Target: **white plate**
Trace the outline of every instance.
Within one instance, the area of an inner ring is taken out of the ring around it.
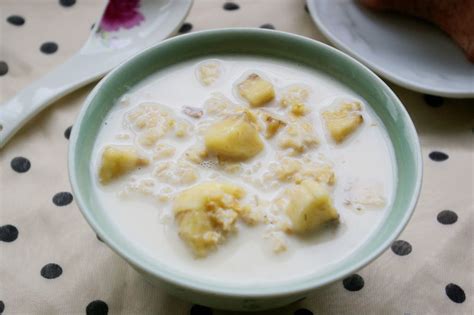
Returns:
[[[409,89],[425,93],[442,96],[463,98],[474,97],[474,65],[467,60],[462,51],[449,37],[436,27],[418,19],[390,13],[375,13],[359,5],[353,0],[307,0],[307,4],[312,17],[322,33],[338,48],[348,53],[385,78]]]

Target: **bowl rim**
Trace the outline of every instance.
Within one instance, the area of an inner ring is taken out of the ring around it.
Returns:
[[[166,271],[158,268],[151,268],[142,262],[143,260],[129,254],[120,244],[103,232],[100,225],[93,217],[77,180],[75,160],[76,145],[80,128],[72,128],[69,144],[68,159],[69,181],[79,209],[88,223],[101,239],[116,253],[130,264],[166,283],[199,292],[219,296],[246,298],[263,298],[295,295],[308,292],[339,280],[364,267],[385,252],[392,243],[400,234],[406,226],[414,211],[420,195],[423,172],[423,167],[420,142],[414,125],[407,111],[395,93],[387,86],[385,82],[363,64],[347,54],[321,42],[296,34],[280,31],[255,28],[241,27],[237,28],[225,28],[200,31],[182,35],[168,39],[144,50],[125,61],[110,72],[96,85],[86,98],[76,119],[75,125],[81,125],[91,101],[100,93],[102,86],[128,63],[136,59],[145,58],[149,51],[157,49],[165,45],[172,45],[176,42],[197,40],[201,37],[206,37],[223,33],[229,36],[240,33],[267,35],[272,34],[277,36],[305,42],[319,49],[325,49],[341,58],[345,59],[376,81],[380,86],[396,104],[408,128],[415,149],[413,152],[416,165],[415,188],[409,202],[409,205],[396,228],[379,246],[368,255],[357,263],[341,269],[328,276],[324,276],[308,284],[300,284],[304,277],[280,282],[271,283],[265,287],[265,292],[261,292],[261,286],[258,290],[250,291],[244,291],[238,286],[224,287],[217,284],[205,286],[196,281],[190,276],[177,279]]]

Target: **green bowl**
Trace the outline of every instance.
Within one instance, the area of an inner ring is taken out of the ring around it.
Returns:
[[[422,163],[419,142],[415,128],[403,105],[389,87],[371,71],[351,57],[322,43],[303,37],[278,31],[257,29],[220,29],[193,33],[172,38],[144,51],[126,62],[107,75],[94,89],[87,98],[72,131],[69,152],[69,175],[75,198],[84,216],[101,239],[149,281],[162,287],[172,294],[187,300],[221,309],[244,310],[256,310],[279,307],[301,299],[314,290],[344,277],[363,267],[385,251],[398,236],[407,223],[415,207],[419,195],[422,177]],[[394,148],[397,181],[395,196],[391,209],[372,236],[351,255],[336,264],[329,266],[326,273],[308,276],[302,279],[286,281],[281,284],[236,285],[215,283],[191,277],[147,256],[131,244],[107,218],[92,188],[93,177],[90,166],[94,144],[102,122],[115,103],[127,90],[151,75],[171,65],[197,57],[226,54],[239,55],[262,56],[295,62],[302,66],[322,71],[349,87],[365,99],[384,124]]]

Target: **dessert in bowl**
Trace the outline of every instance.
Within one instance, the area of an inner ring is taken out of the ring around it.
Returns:
[[[230,29],[195,33],[168,40],[134,57],[104,78],[87,99],[73,131],[70,152],[70,175],[74,193],[83,214],[100,237],[113,249],[149,280],[164,287],[171,293],[198,303],[220,308],[251,310],[277,307],[299,299],[312,290],[345,276],[365,265],[386,249],[406,224],[416,203],[421,181],[421,161],[417,135],[410,118],[397,98],[381,80],[353,59],[323,44],[298,36],[280,32],[250,29]]]

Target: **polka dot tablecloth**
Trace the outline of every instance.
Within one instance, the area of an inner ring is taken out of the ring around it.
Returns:
[[[228,313],[179,300],[150,285],[97,238],[80,213],[71,194],[67,172],[67,153],[69,133],[82,103],[94,83],[63,98],[28,124],[0,153],[0,313],[9,314],[185,314],[199,315]],[[404,232],[382,256],[365,268],[343,280],[322,288],[302,301],[284,308],[260,313],[299,315],[322,314],[473,314],[473,252],[474,101],[445,99],[417,93],[390,84],[413,118],[421,139],[425,171],[421,197],[414,215]],[[1,0],[0,8],[0,101],[8,99],[29,83],[64,61],[82,46],[104,3],[97,0]],[[310,19],[303,0],[240,0],[233,2],[214,0],[196,0],[191,12],[179,33],[184,33],[213,28],[244,26],[282,30],[325,41]]]

